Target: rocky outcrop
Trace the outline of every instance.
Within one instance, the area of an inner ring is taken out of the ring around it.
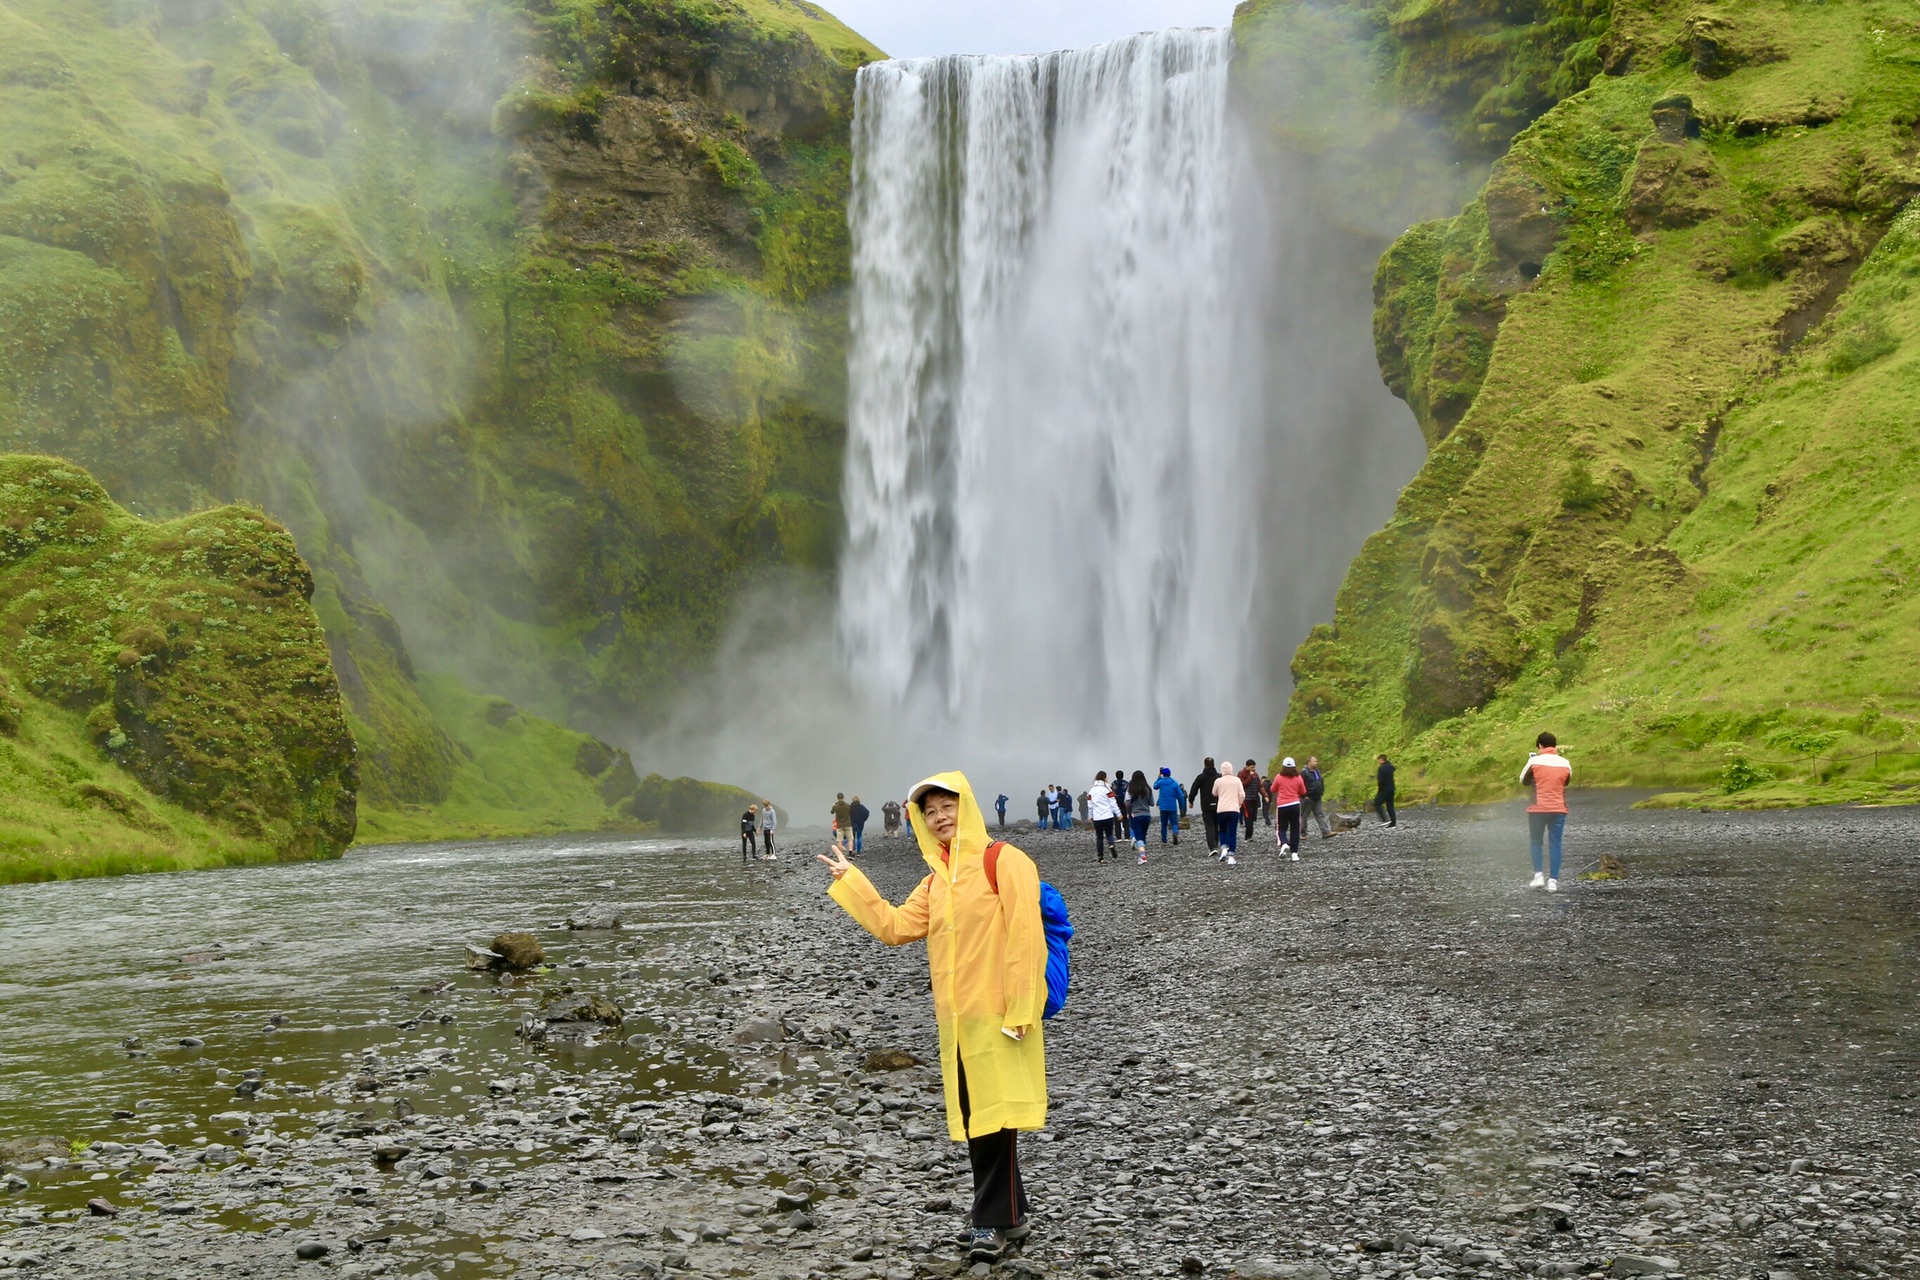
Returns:
[[[337,856],[355,833],[357,771],[353,744],[311,597],[312,579],[286,531],[254,511],[223,507],[158,525],[130,517],[87,473],[56,459],[0,455],[0,650],[24,692],[80,716],[93,748],[157,797],[290,857]],[[157,826],[144,803],[120,787],[84,780],[75,783],[78,799],[105,808],[136,829]]]

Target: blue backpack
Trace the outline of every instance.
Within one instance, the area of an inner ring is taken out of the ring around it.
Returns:
[[[1062,895],[1051,883],[1041,882],[1040,887],[1040,910],[1048,949],[1047,976],[1048,996],[1042,1019],[1052,1019],[1061,1011],[1068,997],[1069,981],[1069,955],[1068,944],[1074,933]],[[998,855],[1006,842],[996,841],[989,844],[984,855],[983,866],[990,887],[998,895],[997,872]]]

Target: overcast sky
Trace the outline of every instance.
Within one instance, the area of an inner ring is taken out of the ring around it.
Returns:
[[[1223,26],[1230,22],[1235,0],[822,0],[824,7],[894,57],[912,57],[948,53],[1030,53],[1082,47],[1136,32],[1176,26]]]

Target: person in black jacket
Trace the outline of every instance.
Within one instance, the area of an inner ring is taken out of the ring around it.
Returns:
[[[1324,775],[1320,769],[1317,758],[1310,756],[1302,773],[1307,788],[1303,806],[1302,834],[1304,835],[1305,819],[1310,816],[1317,822],[1323,839],[1332,838],[1324,801],[1325,783]]]
[[[741,823],[742,858],[743,864],[748,863],[754,850],[759,818],[758,805],[751,806],[742,814]]]
[[[1214,784],[1220,776],[1215,766],[1215,759],[1209,755],[1204,762],[1203,768],[1189,789],[1189,796],[1198,801],[1201,810],[1204,836],[1209,853],[1215,853],[1218,848],[1218,828],[1217,801],[1214,794]]]
[[[854,795],[849,808],[849,815],[852,824],[853,838],[853,852],[857,855],[863,851],[863,838],[864,826],[871,816],[871,812],[861,801],[859,795]]]
[[[1395,768],[1384,753],[1377,757],[1378,762],[1376,795],[1371,806],[1383,823],[1390,827],[1397,827],[1397,814],[1395,808]]]

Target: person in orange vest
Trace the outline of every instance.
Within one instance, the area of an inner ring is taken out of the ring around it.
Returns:
[[[1521,776],[1521,785],[1534,788],[1534,800],[1528,809],[1530,848],[1534,872],[1530,887],[1544,887],[1549,892],[1557,892],[1562,860],[1564,831],[1568,815],[1566,792],[1571,776],[1571,766],[1560,752],[1555,735],[1550,732],[1541,732]],[[1543,842],[1550,848],[1550,866],[1543,872]]]
[[[906,812],[929,871],[901,906],[891,905],[839,848],[819,858],[832,874],[831,897],[868,932],[889,947],[926,940],[950,1137],[967,1143],[974,1181],[974,1196],[966,1245],[970,1261],[993,1263],[1030,1232],[1030,1208],[1018,1161],[1017,1132],[1045,1128],[1048,1104],[1042,1016],[1047,1002],[1047,944],[1040,909],[1040,878],[1031,857],[1009,844],[990,844],[986,821],[964,774],[952,771],[928,778],[914,787]]]

